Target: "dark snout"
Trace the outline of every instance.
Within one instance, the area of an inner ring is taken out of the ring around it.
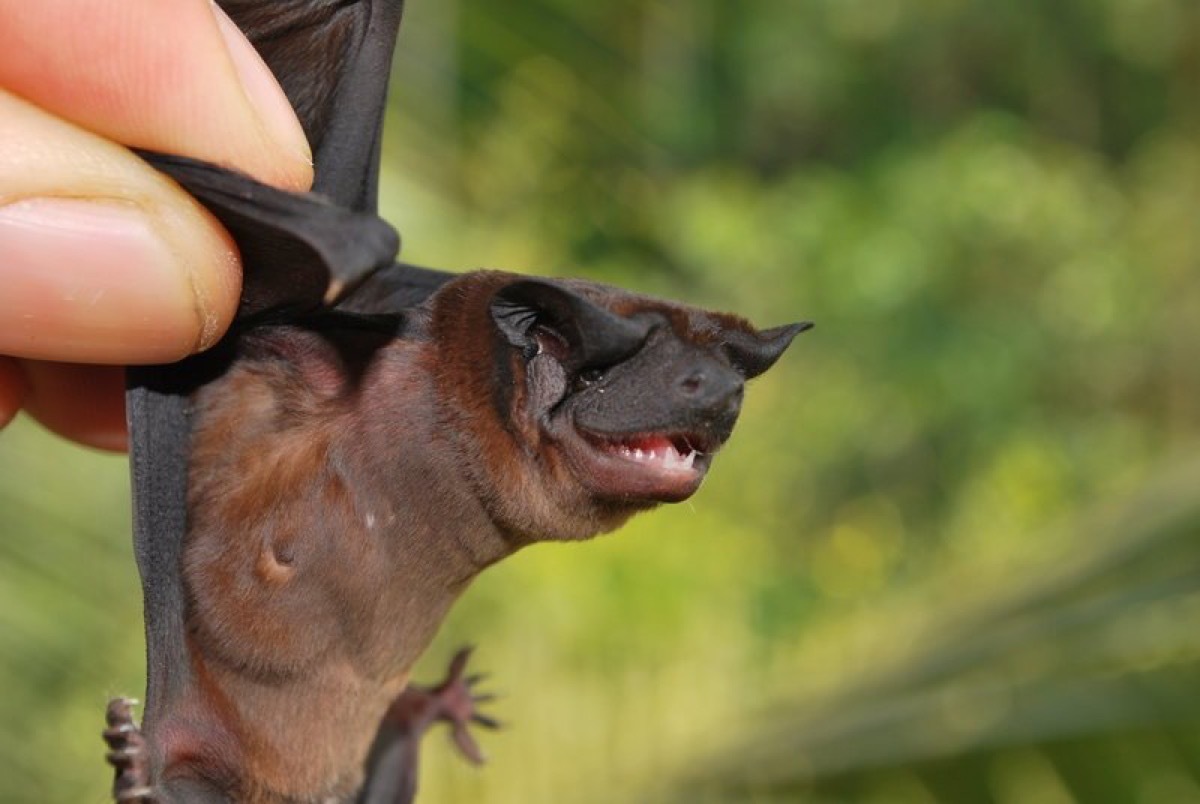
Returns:
[[[738,372],[706,356],[701,356],[681,367],[670,386],[673,399],[673,405],[680,413],[681,424],[703,430],[715,440],[721,442],[727,438],[732,430],[741,408],[744,388],[744,381]]]
[[[630,360],[611,369],[600,383],[581,392],[574,401],[574,414],[578,425],[591,433],[608,436],[637,433],[679,434],[703,452],[714,450],[729,437],[741,408],[744,379],[735,368],[702,349],[683,344],[672,338],[662,338]]]

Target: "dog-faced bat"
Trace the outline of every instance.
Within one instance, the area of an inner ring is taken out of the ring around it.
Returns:
[[[400,4],[384,2],[224,3],[260,47],[296,104],[316,149],[316,187],[326,198],[273,191],[233,172],[176,157],[146,154],[224,221],[242,249],[247,281],[239,321],[218,348],[181,364],[131,371],[129,400],[135,498],[135,541],[146,597],[148,685],[144,735],[136,730],[120,702],[109,711],[119,800],[171,802],[408,802],[415,788],[415,741],[429,721],[450,720],[463,753],[478,754],[465,726],[489,721],[476,712],[459,655],[445,684],[431,691],[408,687],[408,674],[453,601],[480,570],[532,541],[582,539],[615,528],[635,512],[692,495],[738,416],[744,382],[768,369],[805,324],[759,331],[743,320],[583,281],[538,279],[490,271],[454,275],[392,263],[398,241],[373,214],[380,109]]]
[[[377,729],[453,601],[479,571],[533,541],[583,539],[614,528],[638,511],[691,496],[737,419],[745,381],[770,368],[804,324],[760,332],[742,320],[587,282],[536,279],[498,272],[473,272],[448,280],[419,305],[388,313],[337,311],[251,327],[205,360],[222,365],[193,395],[188,485],[188,525],[182,556],[186,668],[175,668],[176,694],[157,704],[150,761],[160,801],[225,800],[257,802],[351,801],[368,768],[377,786],[387,774],[366,764]],[[409,779],[416,766],[411,759],[390,775]]]
[[[259,328],[241,338],[230,368],[196,394],[189,490],[189,528],[183,555],[189,659],[196,685],[169,706],[159,728],[167,768],[200,743],[209,747],[199,771],[242,801],[344,801],[361,784],[361,769],[377,726],[454,599],[480,570],[535,540],[579,540],[613,528],[637,511],[692,495],[738,416],[744,381],[771,366],[799,329],[798,325],[760,333],[746,322],[589,283],[541,280],[480,271],[449,281],[423,304],[395,317],[384,331],[334,319]]]

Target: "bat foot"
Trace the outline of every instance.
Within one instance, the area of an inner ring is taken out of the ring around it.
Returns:
[[[494,695],[478,693],[474,688],[486,677],[480,674],[463,676],[472,651],[471,647],[464,647],[457,652],[452,660],[445,680],[431,691],[435,700],[436,718],[451,725],[452,739],[462,755],[474,764],[481,764],[486,760],[470,731],[472,724],[491,730],[500,729],[500,723],[493,718],[480,712],[479,705],[494,700]]]
[[[411,730],[422,732],[435,722],[444,722],[450,725],[452,739],[461,754],[473,764],[483,764],[485,757],[469,728],[474,725],[491,730],[500,728],[501,724],[493,718],[479,711],[479,705],[494,700],[494,695],[478,693],[475,688],[486,677],[479,674],[469,676],[463,675],[473,648],[465,647],[457,652],[451,661],[446,677],[439,685],[426,688],[410,686],[393,706],[389,716],[394,722]]]
[[[151,804],[155,801],[150,783],[148,760],[145,739],[132,717],[132,708],[137,702],[127,698],[117,698],[109,702],[106,713],[106,728],[102,735],[109,749],[106,755],[107,762],[114,768],[113,799],[121,804]]]

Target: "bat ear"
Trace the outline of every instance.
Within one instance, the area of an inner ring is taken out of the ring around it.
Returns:
[[[490,306],[493,320],[506,340],[530,358],[544,347],[553,353],[566,368],[573,371],[586,367],[611,365],[627,357],[640,347],[649,333],[650,324],[624,318],[592,302],[581,295],[555,283],[535,280],[520,280],[507,285],[497,293]]]
[[[802,322],[765,330],[755,333],[738,330],[732,330],[726,333],[722,349],[737,371],[747,380],[762,374],[772,366],[789,346],[795,336],[813,327],[812,322]]]

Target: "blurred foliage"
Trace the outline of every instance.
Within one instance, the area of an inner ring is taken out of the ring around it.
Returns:
[[[1064,527],[1046,530],[1038,547],[997,566],[966,564],[943,569],[890,601],[889,610],[837,621],[835,633],[809,633],[805,680],[791,680],[789,702],[758,714],[750,739],[738,738],[743,747],[693,771],[680,801],[1021,802],[1179,802],[1200,800],[1200,698],[1196,695],[1200,666],[1200,539],[1200,501],[1195,494],[1200,462],[1166,471],[1128,501],[1101,504]],[[848,631],[858,631],[852,659],[830,657],[829,649]],[[1077,536],[1086,532],[1089,550],[1080,552]]]
[[[743,313],[764,325],[812,316],[819,326],[751,390],[738,432],[694,501],[640,518],[621,533],[584,546],[538,546],[489,571],[464,598],[421,670],[434,677],[454,645],[470,640],[507,697],[494,708],[513,728],[484,742],[494,762],[477,773],[434,743],[425,754],[424,802],[798,801],[843,802],[1200,802],[1200,654],[1194,634],[1200,578],[1200,356],[1200,6],[1181,0],[914,0],[714,0],[631,2],[413,0],[401,37],[385,163],[385,214],[400,226],[410,262],[585,276]],[[54,442],[24,422],[0,435],[0,713],[0,801],[102,801],[106,782],[97,733],[106,695],[141,689],[139,598],[129,549],[124,464]]]

